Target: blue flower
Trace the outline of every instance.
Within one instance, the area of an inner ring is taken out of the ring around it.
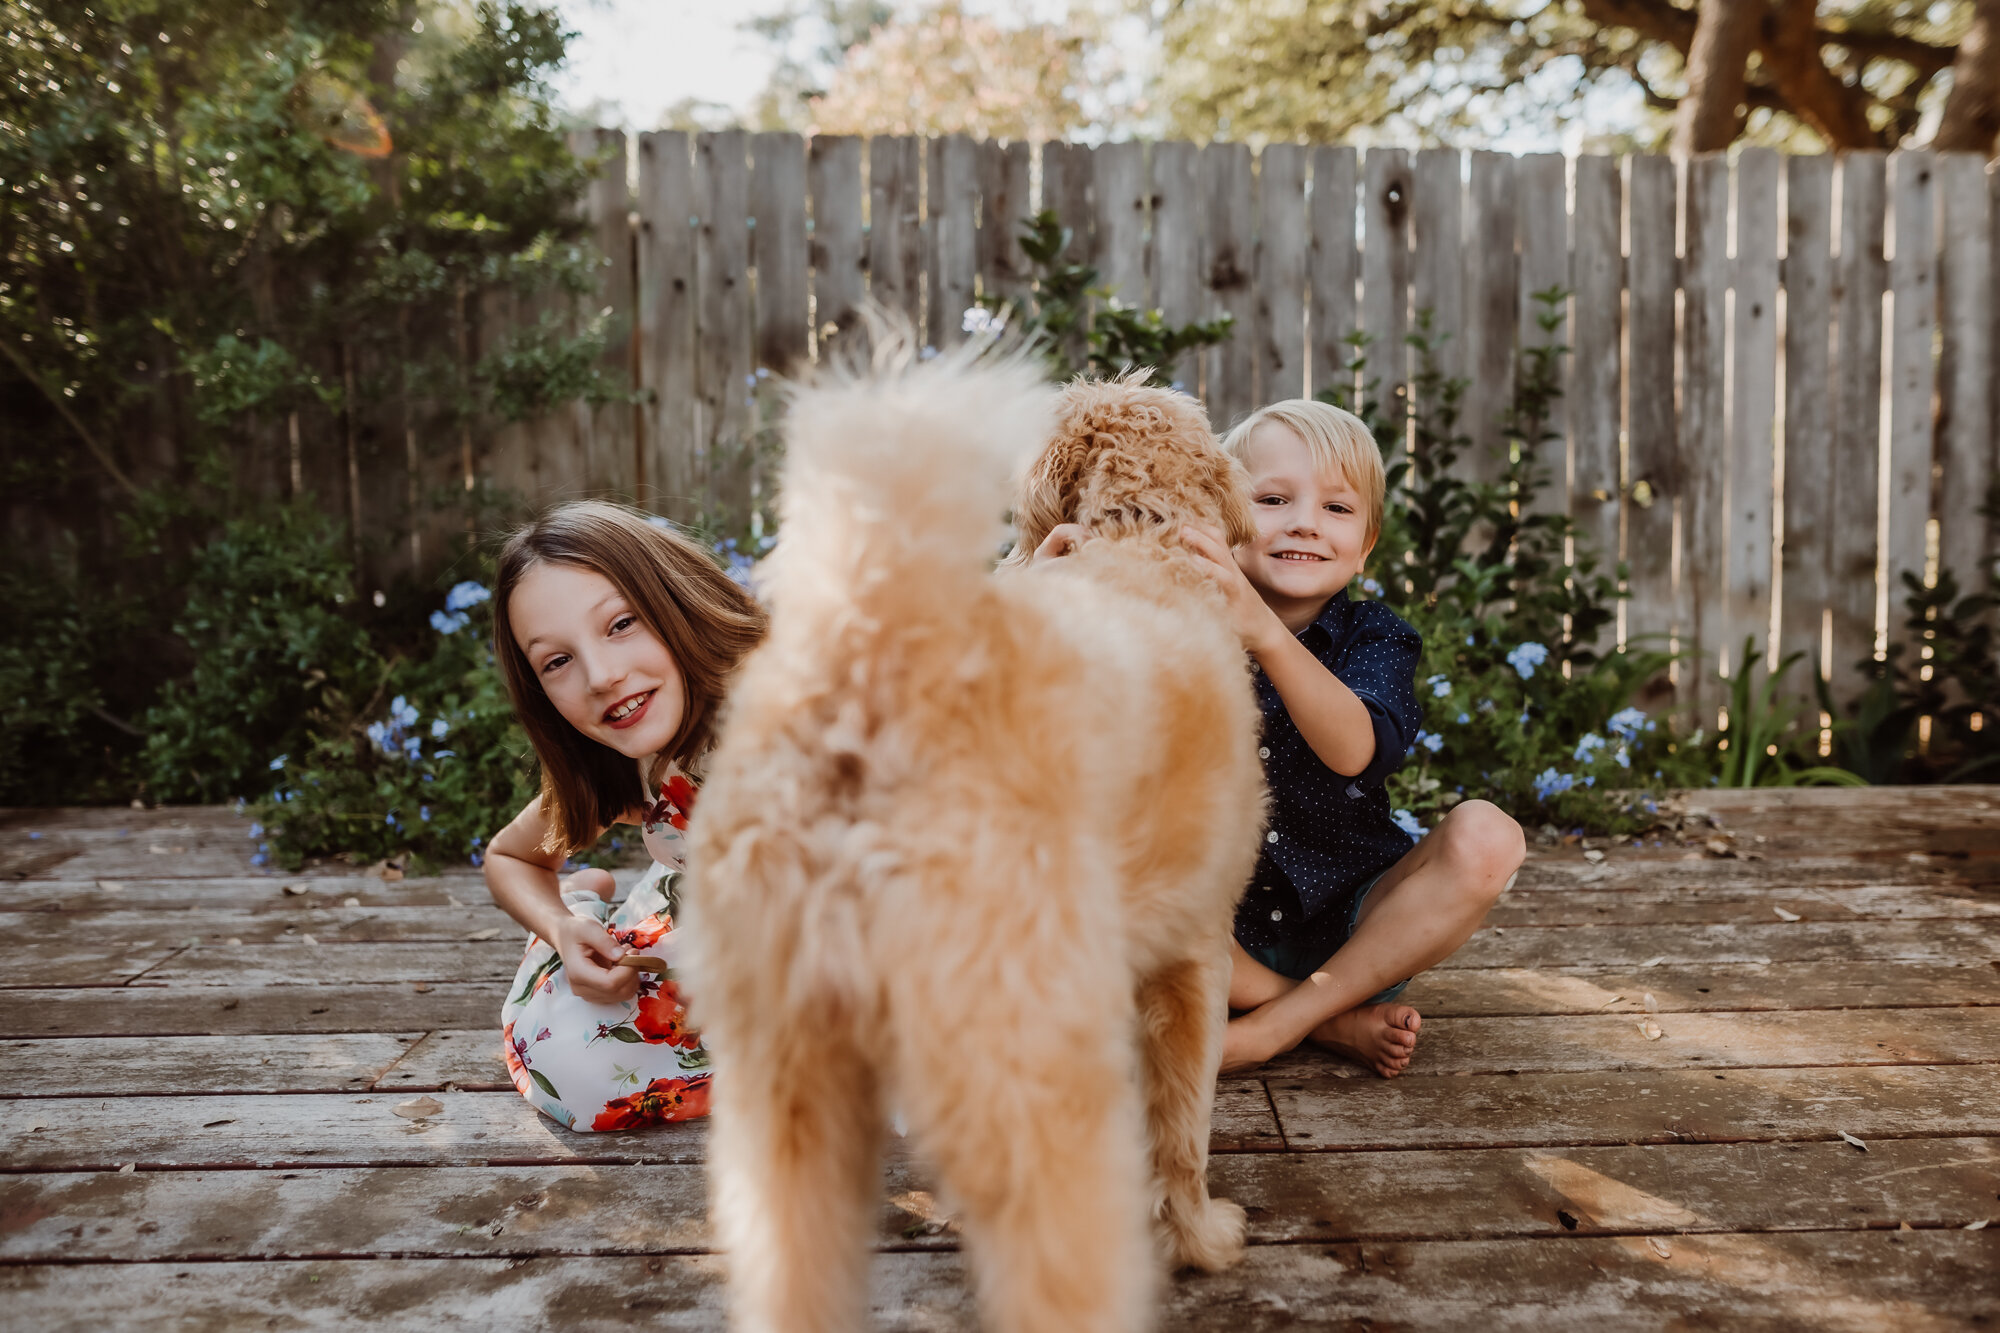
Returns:
[[[968,335],[997,337],[1005,328],[1005,318],[978,306],[966,308],[962,317],[962,331]]]
[[[466,580],[457,584],[446,594],[445,609],[452,612],[464,612],[475,606],[490,600],[491,593],[485,586],[474,580]]]
[[[447,720],[441,717],[433,720],[429,731],[433,739],[441,739],[448,734],[450,727]]]
[[[660,515],[648,513],[645,517],[645,522],[659,529],[669,531],[673,530],[673,525],[670,520]]]
[[[1410,811],[1398,809],[1394,811],[1392,817],[1394,822],[1404,831],[1414,838],[1421,838],[1428,832]]]
[[[449,749],[438,749],[433,752],[433,759],[440,759],[456,757],[456,751]]]
[[[1465,642],[1466,646],[1470,647],[1475,646],[1475,636],[1468,634],[1466,637]]]
[[[1536,668],[1548,659],[1548,649],[1539,643],[1524,642],[1508,653],[1505,658],[1523,680],[1532,678]]]
[[[369,724],[364,731],[370,742],[384,753],[393,757],[398,753],[394,743],[390,738],[387,726],[379,721]]]
[[[1538,800],[1546,801],[1553,795],[1569,791],[1575,784],[1574,775],[1560,774],[1551,766],[1533,780],[1532,787]]]
[[[268,766],[270,771],[281,771],[284,767],[289,757],[282,754],[271,760]]]
[[[449,614],[442,611],[432,611],[429,622],[434,630],[441,635],[452,635],[469,624],[469,617],[462,612]]]
[[[469,860],[470,864],[475,868],[483,865],[483,857],[479,852],[475,852],[470,855]]]
[[[1604,749],[1607,743],[1605,738],[1593,732],[1585,734],[1576,745],[1573,755],[1574,760],[1580,764],[1591,763],[1597,751]]]
[[[425,822],[429,822],[431,818],[430,812],[427,805],[420,805],[420,818]]]
[[[248,836],[252,839],[257,839],[262,837],[264,833],[264,827],[259,822],[253,822],[248,832]],[[39,837],[39,833],[31,836],[35,837]]]
[[[469,846],[476,849],[483,844],[483,839],[478,835],[472,835],[469,841]]]
[[[412,736],[404,739],[402,744],[405,759],[413,762],[421,757],[421,742],[419,738]]]
[[[1470,716],[1468,713],[1462,712],[1458,715],[1456,720],[1459,725],[1464,725],[1470,722]]]
[[[1420,730],[1415,740],[1415,746],[1420,746],[1434,754],[1440,751],[1443,745],[1443,739],[1440,735]]]
[[[1434,697],[1440,698],[1445,697],[1451,692],[1451,684],[1446,676],[1439,674],[1429,678],[1425,683],[1431,687]]]
[[[1372,596],[1379,596],[1382,592],[1382,586],[1372,578],[1363,578],[1361,582],[1362,590]]]
[[[395,813],[392,811],[385,816],[385,824],[390,827],[400,830],[402,826]]]
[[[261,867],[268,864],[269,859],[266,853],[260,852],[253,855],[250,859],[251,866]]]
[[[398,695],[391,701],[391,721],[399,728],[407,728],[415,725],[419,719],[419,711],[408,703],[404,696]]]
[[[1635,741],[1642,732],[1651,732],[1655,726],[1653,720],[1641,710],[1635,707],[1628,707],[1614,714],[1605,724],[1608,732],[1629,743]]]
[[[1625,746],[1621,746],[1614,752],[1614,758],[1620,767],[1629,769],[1631,765],[1629,753]]]

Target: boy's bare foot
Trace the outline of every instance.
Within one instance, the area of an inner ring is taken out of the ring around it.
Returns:
[[[1417,1043],[1422,1018],[1413,1007],[1396,1003],[1364,1005],[1328,1019],[1310,1034],[1310,1040],[1344,1055],[1388,1078],[1394,1077],[1407,1069]]]

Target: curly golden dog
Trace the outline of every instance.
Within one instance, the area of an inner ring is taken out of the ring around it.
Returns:
[[[1022,360],[948,356],[800,391],[791,407],[780,544],[767,564],[772,633],[741,671],[694,826],[690,925],[698,1015],[720,1055],[710,1156],[717,1230],[727,1250],[735,1324],[753,1330],[851,1329],[864,1322],[886,1113],[895,1108],[956,1206],[986,1323],[998,1330],[1132,1330],[1149,1326],[1164,1261],[1216,1270],[1241,1257],[1243,1211],[1206,1193],[1207,1140],[1227,991],[1232,910],[1256,858],[1264,799],[1253,688],[1218,595],[1178,539],[1189,520],[1248,538],[1247,482],[1189,398],[1128,380],[1048,390]],[[1097,535],[1072,557],[994,571],[1010,480],[1035,458],[1016,508],[1027,550],[1059,521],[1083,522]]]

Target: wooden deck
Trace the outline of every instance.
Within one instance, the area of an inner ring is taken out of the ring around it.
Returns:
[[[1237,1332],[1286,1327],[1507,1328],[2000,1328],[2000,788],[1707,794],[1741,856],[1721,859],[1689,846],[1539,849],[1485,931],[1408,993],[1427,1019],[1412,1074],[1386,1083],[1315,1052],[1224,1083],[1216,1106],[1214,1186],[1248,1207],[1255,1245],[1237,1270],[1172,1283],[1164,1326]],[[507,1086],[494,1024],[520,941],[472,877],[404,881],[253,873],[244,821],[221,810],[0,812],[0,923],[0,1328],[717,1328],[722,1290],[702,1207],[702,1123],[624,1134],[572,1135],[539,1118]],[[885,1184],[875,1290],[882,1327],[968,1328],[973,1318],[955,1239],[910,1163],[892,1162]],[[413,1121],[395,1109],[422,1092],[443,1109]]]

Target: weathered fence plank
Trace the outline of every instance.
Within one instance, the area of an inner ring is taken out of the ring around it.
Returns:
[[[773,132],[754,135],[751,145],[753,168],[751,191],[751,255],[756,274],[756,317],[755,354],[758,365],[780,375],[795,373],[808,354],[810,329],[805,141],[798,134]]]
[[[1063,257],[1069,263],[1090,264],[1095,262],[1093,185],[1094,181],[1093,149],[1083,144],[1044,143],[1041,158],[1041,209],[1054,213],[1070,238]],[[1081,361],[1084,349],[1083,329],[1079,328],[1066,337],[1063,348],[1073,361]],[[1189,242],[1198,246],[1199,227],[1189,229]]]
[[[1833,494],[1834,558],[1830,566],[1831,652],[1834,700],[1841,705],[1860,694],[1862,683],[1852,667],[1875,653],[1883,334],[1882,311],[1887,279],[1884,245],[1887,158],[1882,153],[1855,151],[1840,157],[1840,228],[1834,290],[1838,344],[1835,367],[1838,408],[1834,422]]]
[[[1932,411],[1936,382],[1933,343],[1937,304],[1935,279],[1937,262],[1934,158],[1925,151],[1902,151],[1890,159],[1891,237],[1893,252],[1889,265],[1892,310],[1888,397],[1886,540],[1883,565],[1888,598],[1888,637],[1891,642],[1905,641],[1905,575],[1925,579],[1932,476]]]
[[[1305,183],[1306,149],[1292,144],[1271,144],[1261,154],[1257,187],[1257,232],[1255,270],[1256,321],[1259,327],[1254,405],[1301,397],[1305,390],[1305,336],[1307,244]]]
[[[1356,190],[1358,157],[1353,148],[1320,146],[1312,149],[1309,264],[1310,282],[1310,392],[1316,394],[1339,385],[1354,389],[1354,377],[1347,369],[1353,358],[1353,346],[1347,341],[1357,329],[1356,286],[1359,273],[1359,255],[1356,243]]]
[[[591,231],[602,257],[590,315],[604,319],[605,342],[599,365],[614,395],[599,407],[578,406],[577,436],[582,445],[582,484],[589,489],[632,495],[636,478],[635,409],[628,395],[632,386],[636,336],[634,264],[625,133],[601,129],[593,132],[600,165],[589,186],[588,205]],[[462,306],[455,321],[462,328],[465,317]]]
[[[1429,314],[1433,345],[1431,356],[1438,371],[1448,379],[1460,378],[1464,365],[1464,335],[1461,153],[1451,149],[1428,149],[1417,152],[1413,168],[1411,197],[1412,271],[1411,313],[1413,321]]]
[[[749,231],[747,226],[749,189],[748,136],[740,130],[699,134],[696,141],[696,194],[701,209],[697,248],[697,270],[701,284],[699,304],[699,392],[702,409],[700,448],[707,496],[740,512],[748,507],[750,485],[748,441],[755,409],[748,386],[754,372],[748,289]]]
[[[1940,252],[1938,300],[1941,331],[1936,449],[1941,471],[1938,489],[1939,571],[1951,571],[1961,592],[1979,591],[1983,585],[1981,574],[1992,552],[1988,520],[1981,514],[1993,476],[1992,324],[1994,301],[1991,223],[1985,162],[1979,154],[1945,153],[1937,158]]]
[[[1364,161],[1362,272],[1362,331],[1368,340],[1362,377],[1365,396],[1392,419],[1399,419],[1407,396],[1409,358],[1405,338],[1409,328],[1410,218],[1413,187],[1408,155],[1404,150],[1371,148]]]
[[[1620,449],[1620,336],[1623,292],[1622,221],[1622,185],[1614,158],[1584,157],[1577,160],[1573,225],[1572,277],[1575,342],[1573,383],[1569,399],[1573,442],[1570,511],[1595,554],[1599,571],[1613,575],[1620,555],[1621,464]]]
[[[808,164],[809,190],[813,217],[809,254],[813,272],[814,332],[815,348],[822,356],[856,325],[868,294],[861,139],[857,137],[816,135],[811,141]]]
[[[1629,367],[1626,400],[1629,481],[1625,539],[1630,568],[1625,637],[1649,652],[1668,648],[1675,621],[1674,554],[1678,514],[1687,484],[1680,463],[1674,378],[1678,268],[1676,241],[1678,186],[1674,162],[1662,155],[1630,158],[1627,186]]]
[[[978,143],[978,182],[980,198],[977,269],[982,294],[1016,301],[1026,294],[1032,276],[1019,242],[1021,228],[1031,215],[1031,147],[1024,141],[1003,142],[989,140]]]
[[[1264,338],[1253,279],[1255,255],[1252,158],[1247,144],[1217,143],[1205,146],[1200,152],[1200,187],[1205,197],[1206,230],[1203,240],[1201,269],[1207,294],[1205,317],[1234,316],[1233,336],[1207,351],[1204,387],[1212,422],[1219,435],[1257,404],[1256,353]]]
[[[930,140],[926,179],[926,230],[928,259],[927,342],[941,349],[964,341],[964,313],[973,303],[977,266],[977,226],[980,213],[976,151],[973,141],[962,134]]]
[[[1561,154],[1526,155],[1519,162],[1517,191],[1520,267],[1520,347],[1570,346],[1569,295],[1571,286],[1567,162]],[[1552,426],[1559,437],[1541,444],[1542,462],[1549,483],[1532,501],[1533,510],[1543,513],[1567,513],[1569,488],[1568,411],[1558,402]],[[1564,355],[1559,384],[1567,393],[1572,356]],[[1562,295],[1552,308],[1538,297],[1553,292]],[[1544,314],[1557,316],[1553,331],[1541,328]]]
[[[1687,482],[1682,551],[1681,604],[1676,616],[1684,658],[1677,666],[1678,695],[1696,705],[1696,721],[1710,721],[1703,709],[1716,695],[1710,679],[1721,634],[1726,511],[1724,502],[1725,454],[1725,374],[1729,165],[1721,155],[1701,155],[1687,162],[1682,276],[1683,296],[1681,378],[1680,458]]]
[[[1773,471],[1776,443],[1777,256],[1778,198],[1781,164],[1774,149],[1750,148],[1742,151],[1736,164],[1734,261],[1733,266],[1733,382],[1730,428],[1725,602],[1718,651],[1732,673],[1747,668],[1743,644],[1754,640],[1749,661],[1769,654],[1773,541]]]
[[[923,329],[922,285],[921,140],[906,136],[877,136],[869,141],[869,201],[867,258],[869,273],[869,297],[881,307],[904,318],[913,332]]]
[[[693,519],[699,480],[692,474],[697,438],[696,234],[693,221],[697,214],[690,136],[681,130],[642,134],[639,141],[638,250],[637,269],[643,435],[639,482],[641,503],[678,520]]]
[[[1199,251],[1201,207],[1197,170],[1197,150],[1193,144],[1164,141],[1153,148],[1152,245],[1154,300],[1167,322],[1178,325],[1198,317],[1202,309]],[[1171,368],[1172,379],[1191,393],[1199,393],[1200,359],[1196,353],[1185,353]]]
[[[1823,624],[1833,587],[1834,535],[1833,367],[1832,244],[1834,158],[1796,156],[1787,162],[1785,290],[1785,418],[1783,464],[1783,530],[1779,656],[1803,652],[1806,656],[1787,678],[1787,694],[1817,711],[1813,680],[1824,675]]]
[[[1499,422],[1511,402],[1519,309],[1515,158],[1505,154],[1477,150],[1471,158],[1462,245],[1464,315],[1462,364],[1468,383],[1462,403],[1462,426],[1473,445],[1460,467],[1466,475],[1491,481],[1504,473],[1506,460],[1500,451],[1506,442]]]
[[[1100,145],[1095,151],[1094,212],[1095,262],[1100,271],[1100,282],[1112,291],[1118,301],[1142,309],[1149,307],[1146,231],[1151,188],[1145,144],[1136,140]]]

